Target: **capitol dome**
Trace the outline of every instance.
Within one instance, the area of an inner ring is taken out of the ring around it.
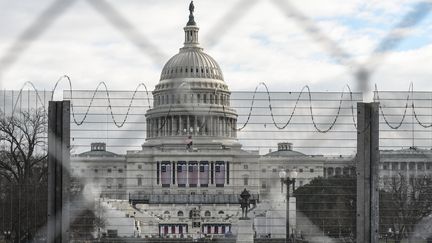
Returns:
[[[237,140],[237,114],[230,104],[230,91],[224,80],[222,70],[216,61],[209,55],[204,52],[198,41],[199,28],[194,19],[194,6],[192,1],[189,7],[189,21],[184,28],[184,42],[178,53],[168,60],[161,73],[160,80],[153,91],[153,107],[146,112],[147,140],[143,147],[176,148],[184,148],[186,141],[193,141],[194,148],[214,149],[239,147],[240,145]]]
[[[182,48],[179,53],[172,57],[165,65],[162,71],[160,80],[172,79],[179,78],[205,78],[221,80],[223,81],[223,74],[220,67],[216,61],[209,55],[203,52],[201,48]]]

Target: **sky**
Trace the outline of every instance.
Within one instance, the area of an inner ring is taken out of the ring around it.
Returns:
[[[396,0],[329,0],[325,1],[311,0],[294,0],[289,2],[299,13],[308,18],[301,20],[283,7],[287,0],[195,0],[195,18],[200,30],[200,42],[205,51],[217,60],[224,73],[225,80],[233,91],[245,90],[252,91],[261,82],[265,82],[271,91],[299,91],[305,85],[309,85],[312,91],[342,91],[346,83],[356,90],[356,73],[359,67],[356,63],[366,63],[373,68],[370,88],[375,82],[381,90],[408,90],[409,83],[413,81],[415,90],[432,90],[430,61],[432,57],[432,14],[425,16],[412,28],[393,30],[407,14],[415,8],[420,1]],[[184,34],[183,29],[188,19],[188,0],[106,0],[110,7],[119,14],[121,19],[115,23],[116,17],[106,18],[107,8],[95,0],[75,0],[43,15],[56,3],[52,0],[33,0],[12,1],[0,0],[0,33],[0,83],[2,89],[19,89],[27,81],[32,81],[38,89],[50,90],[61,75],[67,75],[72,79],[73,89],[93,90],[100,81],[105,81],[111,90],[133,90],[142,81],[152,90],[159,80],[161,70],[165,62],[182,47]],[[374,51],[389,33],[405,35],[403,41],[389,50],[384,57],[371,62]],[[334,53],[335,48],[340,49],[349,56],[342,61]],[[45,17],[39,27],[31,28],[41,16]],[[312,23],[315,27],[311,33],[304,23]],[[70,89],[65,81],[60,85],[60,89]],[[22,35],[31,37],[22,42],[17,41]],[[330,40],[334,47],[330,48],[325,40]]]

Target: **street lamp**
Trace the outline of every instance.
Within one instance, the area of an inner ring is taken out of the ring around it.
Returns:
[[[293,193],[295,189],[295,181],[297,177],[297,172],[294,170],[289,172],[289,174],[284,170],[279,171],[279,175],[281,182],[281,193],[283,193],[283,185],[285,184],[287,189],[286,198],[286,241],[290,243],[290,238],[289,219],[289,206],[290,190],[289,188],[292,183]]]
[[[6,240],[11,240],[11,231],[4,231],[3,233],[5,237]]]
[[[388,241],[388,238],[391,237],[392,233],[392,229],[390,228],[389,228],[387,233],[385,233],[385,243],[389,242]]]

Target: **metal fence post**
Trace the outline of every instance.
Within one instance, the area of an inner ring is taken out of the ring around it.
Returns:
[[[357,242],[368,243],[378,243],[379,225],[379,190],[378,186],[379,152],[379,104],[375,102],[373,103],[358,103],[357,108],[357,222]]]
[[[48,232],[47,243],[64,243],[69,242],[69,178],[70,156],[70,101],[50,101],[48,112],[48,211]]]

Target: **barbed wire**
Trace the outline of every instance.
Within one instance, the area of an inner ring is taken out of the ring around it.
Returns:
[[[380,103],[379,107],[381,115],[383,119],[389,128],[394,129],[399,129],[403,124],[405,119],[406,119],[408,107],[412,108],[413,115],[418,125],[422,126],[424,128],[428,128],[432,127],[432,123],[428,124],[421,122],[419,116],[416,111],[415,107],[414,96],[414,90],[413,83],[411,82],[408,89],[407,94],[405,101],[404,109],[401,120],[395,125],[392,125],[390,121],[389,123],[388,115],[385,114],[383,106],[381,105],[379,91],[377,87],[377,85],[375,85],[375,91],[376,98],[373,98]]]
[[[83,124],[86,120],[91,108],[96,95],[101,87],[103,87],[107,98],[106,98],[108,103],[107,107],[109,108],[111,117],[114,124],[119,128],[123,127],[126,122],[137,93],[140,87],[144,87],[146,94],[147,98],[148,108],[151,109],[149,92],[146,85],[143,82],[139,83],[133,92],[131,99],[130,99],[126,114],[121,122],[118,122],[115,118],[111,99],[109,90],[107,84],[104,82],[100,82],[97,86],[93,92],[89,105],[87,107],[82,119],[79,121],[76,117],[76,112],[74,111],[73,98],[73,91],[72,82],[69,76],[64,75],[58,79],[51,91],[52,93],[50,99],[51,102],[54,98],[54,94],[59,84],[62,80],[67,79],[69,87],[70,96],[71,104],[71,111],[74,123],[79,126]],[[35,92],[38,100],[41,102],[44,112],[47,113],[47,107],[45,107],[44,103],[40,97],[39,92],[35,86],[31,81],[26,81],[23,85],[19,92],[14,106],[11,115],[13,116],[15,112],[18,101],[21,99],[23,90],[28,84]]]
[[[273,124],[277,128],[281,130],[286,128],[290,123],[294,115],[298,105],[300,99],[305,90],[307,90],[308,96],[310,116],[314,127],[317,131],[321,133],[325,133],[329,131],[333,128],[337,121],[340,113],[344,95],[345,93],[345,89],[341,91],[341,95],[339,103],[335,117],[328,128],[324,129],[320,129],[315,121],[315,117],[313,111],[311,91],[309,86],[305,85],[301,90],[295,102],[295,104],[289,117],[287,122],[283,125],[279,126],[275,119],[271,102],[271,96],[267,85],[263,81],[256,86],[254,91],[248,116],[246,122],[237,130],[240,131],[244,129],[247,125],[251,117],[254,106],[255,98],[257,91],[260,86],[263,86],[267,95],[269,109]],[[350,94],[351,108],[353,123],[354,127],[357,128],[356,121],[355,122],[356,117],[354,113],[353,100],[352,92],[350,86],[346,85]]]
[[[313,102],[312,93],[308,85],[303,86],[296,98],[292,109],[286,122],[282,123],[276,121],[271,95],[268,87],[265,82],[261,82],[256,87],[252,95],[250,106],[246,107],[248,110],[246,117],[246,121],[238,128],[234,125],[230,124],[232,130],[241,131],[245,129],[250,122],[253,114],[257,98],[256,96],[260,87],[264,87],[268,108],[274,127],[280,130],[285,129],[291,122],[298,108],[302,95],[307,92],[308,109],[310,117],[315,130],[320,133],[326,133],[332,130],[340,116],[343,102],[346,101],[343,96],[349,95],[350,107],[353,127],[357,128],[356,119],[356,115],[354,111],[354,104],[353,93],[349,85],[345,85],[340,96],[334,117],[329,123],[328,127],[324,129],[320,128],[315,116]],[[73,122],[78,126],[84,124],[90,112],[97,94],[101,92],[105,93],[107,104],[112,122],[119,128],[123,127],[127,121],[132,109],[137,94],[140,88],[144,86],[148,109],[152,109],[149,92],[145,83],[139,83],[133,92],[128,102],[127,109],[122,120],[117,120],[114,113],[112,100],[109,89],[106,82],[100,82],[93,91],[88,105],[83,106],[85,110],[81,119],[77,119],[77,114],[74,109],[74,105],[73,86],[71,78],[67,75],[63,75],[58,79],[53,87],[50,100],[54,100],[54,94],[61,82],[66,79],[69,89]],[[375,85],[375,95],[374,100],[380,103],[379,107],[381,115],[386,125],[394,130],[398,129],[403,125],[407,115],[408,106],[412,108],[414,117],[417,123],[424,128],[431,128],[432,124],[427,124],[421,121],[416,111],[416,107],[414,97],[414,87],[412,81],[408,89],[401,120],[394,126],[394,122],[390,122],[388,117],[385,113],[382,105],[379,91],[377,85]],[[36,96],[45,112],[47,110],[37,88],[31,81],[27,81],[20,89],[12,110],[12,116],[14,114],[20,99],[21,99],[23,90],[28,86],[35,91]],[[173,100],[164,116],[163,123],[157,127],[158,131],[164,128],[167,124],[168,118],[172,111],[174,101]],[[200,131],[208,123],[205,118],[199,126]],[[210,104],[206,112],[210,115],[215,106]],[[225,119],[228,115],[226,109],[227,105],[222,105],[223,112]],[[189,83],[184,82],[176,88],[181,89]],[[215,95],[219,90],[214,90]]]

